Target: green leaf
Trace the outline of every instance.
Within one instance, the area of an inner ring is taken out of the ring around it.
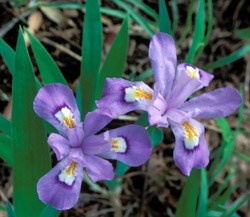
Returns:
[[[39,216],[42,217],[58,217],[61,212],[61,211],[55,209],[48,205],[47,204],[43,211],[41,215]]]
[[[162,131],[161,129],[156,127],[151,126],[147,128],[148,134],[149,132],[150,137],[153,147],[155,147],[160,144],[163,140],[164,136]]]
[[[214,62],[210,63],[203,67],[205,71],[206,70],[212,70],[216,68],[218,68],[233,62],[243,57],[248,53],[250,52],[250,45],[246,45],[242,47],[228,56],[222,58]]]
[[[13,165],[13,159],[12,148],[11,139],[9,137],[2,134],[0,134],[0,158],[2,158],[11,168]]]
[[[0,39],[0,54],[4,60],[9,70],[12,75],[14,74],[15,55],[15,53],[13,49],[1,38]]]
[[[206,45],[207,45],[211,35],[213,27],[214,16],[213,15],[213,5],[212,0],[208,0],[208,12],[207,16],[208,18],[208,22],[206,34],[203,41],[203,46],[200,47],[197,52],[195,56],[195,58],[193,62],[196,63],[198,59],[202,53]]]
[[[192,217],[196,217],[196,206],[198,195],[199,184],[200,178],[200,171],[196,169],[193,169],[191,174],[186,184],[185,185],[182,193],[178,203],[176,212],[175,217],[183,217],[183,214],[185,214],[185,216]]]
[[[60,70],[49,53],[47,51],[45,48],[39,41],[35,36],[26,29],[25,31],[27,34],[29,38],[34,55],[40,72],[44,83],[61,83],[67,85],[67,83],[62,74]]]
[[[43,121],[33,112],[33,101],[36,94],[36,86],[31,62],[25,43],[22,31],[23,30],[19,29],[18,39],[16,48],[15,71],[12,86],[13,99],[12,122],[13,165],[13,182],[14,192],[13,196],[15,211],[18,217],[36,217],[40,215],[44,206],[41,201],[39,201],[36,190],[37,180],[49,170],[51,166],[49,150],[46,140],[47,138],[43,123]]]
[[[5,118],[1,113],[0,116],[0,131],[1,131],[5,134],[9,136],[11,136],[11,122]]]
[[[158,16],[158,14],[150,7],[146,4],[144,3],[140,0],[127,0],[127,2],[131,2],[129,3],[133,4],[143,11],[144,13],[151,17],[156,21],[159,19]]]
[[[179,18],[178,7],[177,2],[176,0],[172,0],[170,3],[171,5],[172,13],[174,16],[173,15],[173,20],[172,31],[175,32],[176,32],[176,30],[178,26]]]
[[[128,48],[129,39],[128,26],[128,16],[123,22],[123,23],[119,32],[115,39],[109,52],[103,65],[101,69],[100,74],[98,85],[98,89],[97,98],[101,97],[106,77],[121,77],[124,72],[126,64]]]
[[[159,20],[160,28],[160,32],[164,32],[169,34],[172,35],[171,24],[168,11],[165,1],[166,0],[159,0],[159,15],[160,13]]]
[[[248,201],[250,200],[250,194],[248,191],[248,193],[241,197],[237,199],[234,203],[230,205],[231,206],[226,209],[226,211],[219,217],[231,217],[235,211],[237,211],[242,205],[243,204]]]
[[[102,52],[102,31],[101,16],[99,8],[98,0],[87,0],[86,7],[86,13],[84,19],[84,27],[82,45],[82,59],[81,70],[80,83],[82,98],[82,113],[83,113],[82,117],[84,117],[87,112],[92,111],[95,107],[96,92],[98,87],[97,83],[99,79],[99,72],[101,60]]]
[[[129,13],[129,14],[143,29],[151,36],[155,35],[154,34],[154,32],[142,16],[135,11],[131,6],[127,4],[123,1],[119,0],[113,0],[114,3],[118,5],[118,6],[122,8]]]
[[[8,217],[16,217],[16,215],[11,204],[8,202],[6,206],[6,210],[7,210]]]
[[[236,31],[236,35],[243,40],[245,40],[250,41],[250,27],[242,29],[240,29]]]
[[[152,69],[149,69],[143,72],[134,79],[134,81],[143,81],[152,76],[153,74],[153,73]]]
[[[177,42],[178,45],[182,44],[190,30],[192,25],[192,19],[193,9],[195,1],[196,0],[191,0],[191,1],[188,7],[187,17],[185,27],[182,33],[181,32],[181,37]]]
[[[198,204],[197,213],[196,217],[203,217],[207,215],[207,208],[208,192],[208,184],[206,171],[205,169],[201,169],[201,181],[200,192]]]
[[[192,44],[189,50],[186,58],[186,62],[189,63],[193,63],[193,59],[199,47],[203,45],[204,36],[205,32],[205,0],[199,0],[197,15],[195,21],[194,32]]]

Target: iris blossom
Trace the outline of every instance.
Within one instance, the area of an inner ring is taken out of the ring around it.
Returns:
[[[175,136],[176,142],[174,150],[174,160],[176,164],[185,175],[190,175],[192,168],[202,168],[206,167],[209,161],[209,153],[208,146],[204,137],[204,129],[203,125],[193,118],[215,118],[224,117],[232,113],[238,108],[242,101],[241,97],[238,91],[230,87],[220,88],[210,92],[188,100],[191,95],[198,90],[208,85],[213,78],[212,75],[196,67],[189,64],[181,64],[177,65],[175,43],[171,36],[164,33],[158,33],[152,37],[149,47],[149,57],[153,70],[155,83],[154,90],[142,82],[131,82],[123,79],[113,78],[106,79],[104,91],[101,99],[97,103],[98,109],[112,108],[112,116],[114,117],[128,112],[134,110],[144,110],[148,112],[150,125],[156,125],[160,127],[171,127]]]
[[[137,166],[141,165],[147,161],[152,151],[152,147],[150,139],[147,132],[143,127],[136,125],[130,125],[122,127],[102,133],[96,134],[101,130],[113,119],[107,112],[97,110],[87,114],[83,124],[80,120],[80,115],[72,91],[64,85],[60,84],[50,84],[44,86],[38,93],[34,101],[34,109],[36,113],[54,126],[62,135],[54,133],[50,134],[48,138],[48,143],[55,153],[58,161],[57,165],[53,168],[38,181],[37,188],[39,199],[45,203],[59,210],[64,210],[73,207],[79,197],[83,175],[83,169],[85,169],[87,174],[93,182],[101,180],[112,180],[114,176],[112,164],[105,159],[116,159],[130,166]]]

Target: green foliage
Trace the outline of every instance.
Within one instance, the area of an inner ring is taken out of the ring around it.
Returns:
[[[8,217],[16,217],[16,215],[11,204],[8,202],[6,206],[6,212],[7,210]]]
[[[51,56],[44,47],[34,35],[27,30],[25,30],[29,38],[34,55],[40,72],[44,83],[61,83],[67,85],[67,83],[62,74],[60,70],[56,64]]]
[[[12,75],[14,74],[14,65],[15,57],[15,53],[11,47],[1,38],[0,39],[0,54],[4,60],[9,70]]]
[[[203,46],[203,43],[205,31],[205,23],[206,19],[205,14],[205,0],[199,0],[199,2],[196,19],[195,18],[194,32],[193,37],[192,44],[189,50],[186,58],[186,62],[188,63],[192,63],[196,53],[200,46]]]
[[[172,33],[170,21],[168,10],[166,5],[165,0],[159,0],[159,16],[160,14],[159,18],[160,32],[164,32],[169,34],[172,35]]]
[[[49,151],[46,140],[46,135],[42,120],[33,112],[33,100],[36,93],[36,89],[34,75],[30,59],[24,40],[22,31],[20,28],[19,32],[16,50],[15,67],[12,87],[13,93],[12,128],[13,162],[13,180],[14,194],[13,196],[15,211],[18,217],[34,216],[35,217],[39,216],[44,206],[39,200],[36,191],[36,186],[38,179],[48,171],[51,167]]]
[[[97,99],[101,96],[106,78],[109,77],[121,77],[124,72],[126,64],[128,48],[129,38],[128,27],[129,29],[128,22],[128,16],[123,22],[123,23],[120,30],[115,39],[109,52],[101,69],[99,78],[97,94]]]
[[[237,36],[243,40],[245,40],[249,42],[250,40],[250,27],[242,29],[240,29],[236,31],[236,36]]]
[[[11,122],[5,118],[1,113],[0,116],[0,131],[1,131],[5,134],[9,136],[11,136]]]
[[[43,210],[40,216],[38,217],[58,217],[61,211],[55,209],[48,205],[46,205],[46,206]]]
[[[11,167],[13,165],[12,148],[11,142],[11,138],[5,135],[1,134],[0,135],[0,158],[2,158],[8,165],[9,166]]]
[[[84,117],[87,112],[94,110],[95,106],[95,98],[98,86],[99,74],[100,67],[102,54],[102,30],[101,17],[98,0],[87,0],[86,7],[86,12],[84,20],[84,27],[82,43],[82,54],[81,73],[80,80],[82,108],[82,113]]]

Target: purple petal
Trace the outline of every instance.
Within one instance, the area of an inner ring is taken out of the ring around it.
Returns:
[[[69,141],[62,136],[58,134],[53,133],[52,132],[48,138],[48,143],[55,153],[58,161],[62,159],[68,155],[70,151],[70,145]]]
[[[78,164],[82,167],[85,167],[86,163],[86,160],[85,156],[81,147],[77,147],[79,148],[72,148],[69,154],[68,159],[69,159],[75,162],[80,163]]]
[[[114,173],[112,164],[106,160],[103,159],[94,155],[86,155],[86,170],[88,175],[94,183],[100,180],[112,180],[114,177]]]
[[[151,101],[151,97],[153,94],[153,90],[144,83],[142,82],[131,82],[123,79],[115,78],[109,78],[107,79],[106,79],[104,91],[102,97],[99,101],[96,102],[98,108],[101,109],[110,109],[113,117],[124,114],[133,110],[146,110],[149,105]],[[147,94],[148,100],[147,98],[143,98],[140,100],[135,100],[128,98],[125,97],[129,95],[126,91],[133,91],[133,88],[138,88],[143,90],[143,92]]]
[[[65,135],[66,132],[68,128],[62,123],[57,119],[55,115],[63,108],[68,108],[73,115],[73,116],[75,123],[80,123],[80,114],[78,110],[74,96],[72,90],[68,87],[62,84],[48,84],[46,85],[40,89],[34,100],[33,104],[35,112],[42,118],[49,122],[51,124],[61,133]]]
[[[70,128],[67,132],[67,136],[69,140],[71,147],[80,147],[82,144],[84,137],[84,132],[82,123],[80,124],[79,124],[75,127],[71,129]]]
[[[84,139],[82,147],[84,155],[85,154],[100,154],[108,152],[111,148],[111,143],[104,138],[104,134],[100,134],[102,135],[98,135],[90,136]]]
[[[173,83],[175,75],[176,65],[176,52],[175,43],[173,39],[170,35],[163,33],[158,32],[160,33],[155,34],[150,42],[149,49],[149,56],[151,63],[153,69],[155,82],[158,83],[160,90],[161,93],[164,98],[167,98],[171,90]]]
[[[59,180],[59,175],[63,169],[64,170],[70,163],[69,159],[65,159],[60,162],[39,180],[37,186],[37,190],[39,198],[43,203],[48,204],[55,208],[59,210],[64,210],[72,208],[77,202],[80,193],[81,185],[83,177],[83,172],[81,167],[77,167],[75,170],[76,176],[74,181],[71,186]]]
[[[204,128],[199,122],[192,120],[191,119],[191,123],[194,124],[200,133],[198,145],[192,149],[187,149],[185,146],[184,140],[184,136],[181,132],[180,127],[173,127],[173,131],[175,136],[176,142],[174,150],[174,155],[173,153],[174,160],[177,166],[181,170],[183,174],[189,176],[191,172],[192,168],[204,168],[208,165],[209,161],[209,151],[207,143],[204,136]]]
[[[235,111],[240,105],[242,103],[242,99],[238,91],[233,88],[229,87],[225,87],[227,88],[220,88],[213,91],[194,98],[188,101],[183,104],[180,109],[184,110],[185,111],[196,111],[193,116],[194,117],[205,118],[215,118],[224,117],[229,115]]]
[[[109,131],[109,137],[108,139],[112,141],[112,139],[123,139],[126,145],[126,147],[122,152],[116,151],[111,151],[103,155],[105,158],[118,160],[130,166],[139,166],[145,163],[149,158],[151,154],[152,150],[152,144],[149,136],[146,130],[142,127],[138,125],[130,125],[122,127]]]
[[[109,109],[107,108],[103,109],[96,109],[92,112],[88,112],[85,117],[83,128],[84,130],[85,137],[96,134],[98,131],[102,130],[105,126],[111,122],[113,118]]]

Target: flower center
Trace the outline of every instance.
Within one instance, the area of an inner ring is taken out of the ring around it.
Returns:
[[[56,113],[55,116],[58,120],[68,128],[74,128],[75,126],[75,121],[73,115],[73,113],[66,107],[64,107]]]
[[[63,169],[59,175],[59,180],[62,182],[66,183],[68,185],[72,185],[73,181],[74,182],[76,175],[75,171],[77,166],[77,163],[75,162],[71,162],[71,164],[67,166],[67,167]]]
[[[115,138],[111,138],[110,140],[112,144],[112,146],[111,150],[115,152],[124,153],[126,151],[127,147],[127,145],[125,139],[121,137],[117,137]]]
[[[190,124],[192,123],[188,122],[183,122],[182,124],[184,133],[184,137],[185,147],[188,149],[192,149],[198,145],[199,141],[199,133],[195,127]]]
[[[133,87],[129,87],[125,89],[125,101],[128,102],[132,102],[140,100],[152,100],[153,96],[152,98],[152,93],[149,92],[140,87],[132,86]]]
[[[186,68],[190,77],[193,78],[198,78],[199,79],[200,78],[199,69],[198,68],[194,68],[190,66],[186,66]]]

